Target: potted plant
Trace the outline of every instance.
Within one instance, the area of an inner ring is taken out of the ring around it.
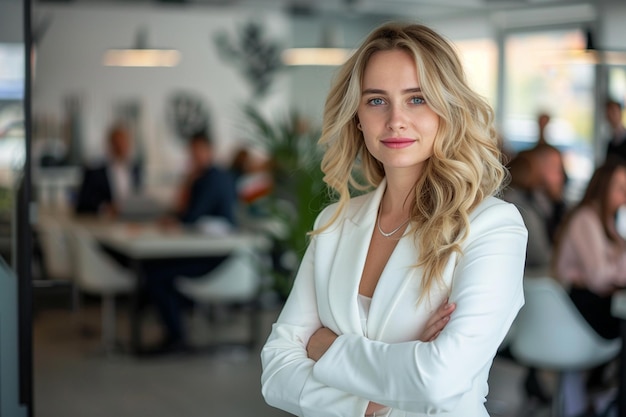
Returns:
[[[329,196],[320,167],[322,155],[317,145],[320,133],[318,129],[311,129],[296,112],[292,112],[282,120],[272,123],[264,117],[253,106],[247,106],[244,111],[253,135],[271,159],[271,169],[274,183],[272,192],[263,200],[265,212],[280,224],[282,233],[274,237],[280,258],[274,269],[274,288],[281,297],[286,297],[291,289],[295,273],[306,248],[308,240],[308,234],[312,229],[314,221],[321,210],[329,201]]]

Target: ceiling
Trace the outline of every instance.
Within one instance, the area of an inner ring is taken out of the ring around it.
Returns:
[[[418,16],[423,20],[443,19],[468,15],[487,14],[498,12],[509,12],[534,9],[544,11],[578,9],[585,7],[592,9],[597,6],[612,3],[617,4],[623,0],[469,0],[39,0],[38,3],[61,3],[122,4],[137,4],[179,6],[184,7],[191,5],[196,6],[247,7],[265,9],[281,9],[298,16],[308,16],[325,15],[375,17],[385,16],[394,17],[411,15]]]

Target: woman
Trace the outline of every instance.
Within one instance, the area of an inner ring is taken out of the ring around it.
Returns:
[[[626,242],[616,230],[616,217],[619,207],[626,205],[626,164],[616,159],[609,161],[595,171],[580,202],[567,217],[559,234],[555,255],[555,276],[569,288],[571,298],[584,317],[600,336],[609,339],[619,337],[618,320],[610,313],[611,296],[616,289],[626,286]]]
[[[609,159],[605,164],[596,169],[579,204],[567,215],[557,237],[554,261],[554,274],[569,290],[571,299],[584,318],[602,338],[613,339],[619,337],[619,321],[611,313],[611,296],[616,289],[626,286],[626,241],[618,233],[616,227],[616,217],[618,209],[626,204],[626,165],[617,159]],[[591,391],[611,394],[611,386],[606,384],[606,368],[608,364],[603,364],[591,370],[586,376],[584,372],[570,372],[563,376],[562,384],[567,387],[564,397],[564,415],[578,416],[602,406],[596,406],[589,395]]]
[[[467,86],[458,56],[443,38],[424,25],[391,23],[376,29],[340,70],[326,101],[321,144],[327,148],[322,164],[326,182],[340,197],[320,214],[291,293],[261,353],[263,395],[269,404],[300,416],[409,416],[438,415],[471,417],[488,415],[484,407],[489,369],[498,348],[523,302],[522,278],[527,233],[516,207],[492,197],[499,190],[505,177],[489,106]],[[374,188],[371,192],[352,198],[349,189]]]

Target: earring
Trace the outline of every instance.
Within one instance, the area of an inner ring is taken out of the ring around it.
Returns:
[[[360,122],[357,124],[358,129],[361,130],[362,130],[362,126]]]

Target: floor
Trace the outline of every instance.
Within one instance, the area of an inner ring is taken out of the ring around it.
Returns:
[[[49,294],[45,297],[38,295],[35,299],[34,338],[34,392],[36,417],[135,417],[139,416],[162,417],[218,416],[223,417],[278,417],[290,415],[266,405],[260,393],[260,365],[258,349],[251,351],[239,348],[183,356],[142,359],[120,352],[106,354],[99,349],[99,305],[97,300],[86,300],[78,313],[71,311],[66,295],[56,294],[56,302]],[[525,371],[509,360],[497,358],[491,371],[488,407],[491,417],[548,416],[548,410],[533,407],[521,397],[519,387]],[[210,327],[207,319],[199,314],[189,317],[189,324],[193,330],[194,342],[200,345],[210,340],[209,334],[232,337],[244,336],[246,317],[228,309],[215,316]],[[261,332],[263,341],[279,311],[279,306],[264,308],[261,323]],[[128,330],[125,319],[123,300],[118,309],[118,333],[122,341]],[[159,333],[156,322],[149,317],[145,320],[147,340]]]

